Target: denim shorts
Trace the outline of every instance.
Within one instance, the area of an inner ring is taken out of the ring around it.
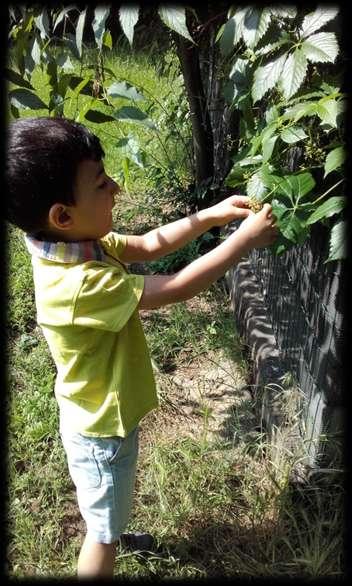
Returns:
[[[87,535],[93,540],[99,543],[114,543],[127,526],[130,516],[135,479],[138,450],[138,426],[126,438],[116,437],[90,437],[77,433],[60,432],[66,454],[71,477],[76,487],[78,505],[87,527]]]

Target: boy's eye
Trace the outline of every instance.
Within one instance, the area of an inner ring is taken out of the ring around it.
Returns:
[[[106,179],[103,183],[98,186],[98,189],[102,189],[106,187],[107,183]]]

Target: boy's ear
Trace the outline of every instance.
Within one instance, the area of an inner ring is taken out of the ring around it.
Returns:
[[[56,203],[51,206],[48,214],[49,226],[56,229],[62,230],[66,230],[72,228],[73,220],[67,207],[64,204]]]

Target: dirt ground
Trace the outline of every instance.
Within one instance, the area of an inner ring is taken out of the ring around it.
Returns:
[[[199,437],[206,432],[208,438],[229,440],[234,432],[234,423],[237,429],[250,429],[255,418],[253,400],[247,380],[248,374],[241,363],[229,358],[224,350],[212,350],[197,354],[185,348],[176,360],[172,372],[161,372],[156,368],[155,373],[160,399],[160,408],[147,415],[141,423],[141,438],[145,434],[148,427],[153,427],[153,421],[165,437],[172,437],[180,433],[184,436]],[[212,314],[215,306],[203,296],[198,296],[185,302],[189,310]],[[145,325],[150,311],[144,311],[140,313]],[[157,310],[165,313],[171,310],[169,306]]]

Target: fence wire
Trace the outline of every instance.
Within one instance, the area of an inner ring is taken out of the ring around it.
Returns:
[[[268,249],[255,249],[249,257],[251,268],[258,281],[276,339],[285,370],[293,374],[304,396],[303,415],[305,425],[308,425],[311,434],[336,432],[333,414],[334,408],[342,406],[342,354],[344,335],[343,304],[344,290],[343,261],[324,263],[328,256],[328,230],[321,226],[313,226],[310,238],[301,246],[294,247],[280,256],[273,255]]]

